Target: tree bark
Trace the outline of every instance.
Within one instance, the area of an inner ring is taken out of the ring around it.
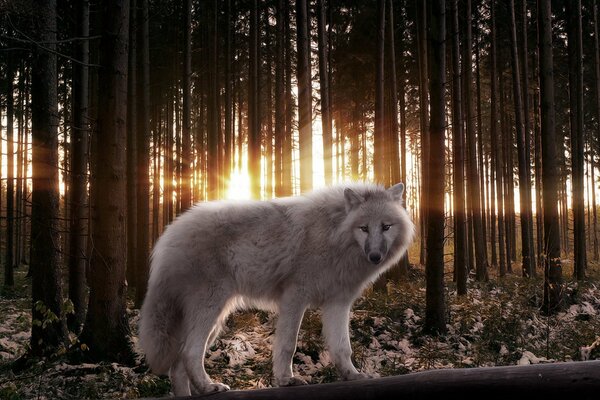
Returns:
[[[598,16],[598,0],[595,0],[593,7],[594,31],[594,55],[595,63],[596,93],[596,117],[599,122],[597,125],[597,137],[600,136],[600,42],[598,36],[599,32],[598,23],[599,25]],[[597,212],[594,173],[595,163],[592,151],[591,161],[592,182],[594,182],[592,186],[593,224],[593,257],[596,262],[599,258],[599,252],[597,218]],[[589,144],[593,147],[593,143]]]
[[[261,199],[261,146],[260,131],[261,127],[260,120],[260,101],[259,68],[260,62],[259,57],[259,36],[258,1],[254,0],[251,4],[250,17],[249,71],[248,88],[248,164],[248,169],[250,174],[252,195],[256,199]]]
[[[69,298],[73,304],[74,313],[68,315],[67,321],[71,330],[78,332],[85,319],[86,303],[86,270],[88,262],[87,233],[88,217],[89,213],[87,184],[88,162],[89,132],[90,132],[88,111],[89,99],[89,70],[87,65],[89,61],[89,43],[86,39],[76,43],[75,52],[75,57],[81,63],[73,63],[73,120],[71,130],[71,163],[70,204],[71,208],[70,221],[69,266]],[[77,1],[76,12],[77,30],[75,36],[84,38],[89,36],[89,4],[87,0]]]
[[[183,7],[183,23],[184,37],[182,89],[183,93],[182,135],[181,172],[181,212],[185,211],[191,207],[192,201],[191,183],[192,179],[191,168],[191,72],[191,21],[192,0],[186,0]],[[227,104],[227,113],[231,116],[230,104]],[[230,136],[230,126],[225,128],[229,130]],[[228,95],[231,92],[229,87]],[[226,80],[230,77],[226,75]]]
[[[515,113],[515,122],[516,128],[519,174],[519,186],[521,233],[522,263],[522,272],[524,277],[533,277],[535,273],[535,259],[533,254],[533,250],[530,246],[532,242],[531,199],[529,136],[525,129],[524,125],[523,94],[521,90],[521,79],[520,62],[517,47],[517,40],[514,4],[514,0],[509,0],[509,7],[510,19],[509,17],[511,50],[511,61],[513,81],[513,97]]]
[[[220,177],[221,171],[219,167],[220,160],[219,147],[219,132],[220,120],[218,106],[218,100],[219,96],[218,87],[218,48],[218,26],[217,22],[218,10],[218,4],[217,0],[209,0],[205,4],[208,34],[208,73],[207,136],[207,147],[208,165],[207,163],[208,189],[207,191],[209,200],[214,200],[219,198]],[[260,173],[258,177],[260,183]]]
[[[136,278],[136,287],[135,304],[137,308],[141,307],[146,292],[149,266],[150,204],[149,169],[149,146],[151,134],[150,130],[149,61],[149,27],[148,0],[139,0],[140,4],[137,21],[139,26],[137,42],[137,96],[136,114],[137,118],[136,125],[137,195],[136,209],[137,213]],[[157,186],[155,176],[154,185]]]
[[[552,27],[551,0],[538,0],[538,41],[540,65],[540,108],[542,143],[542,174],[543,196],[545,258],[544,263],[544,310],[548,313],[556,312],[560,308],[562,299],[562,269],[560,257],[560,241],[558,220],[557,199],[558,178],[556,168],[556,157],[557,157],[555,124],[553,59],[552,50]]]
[[[476,268],[476,279],[479,281],[488,281],[487,262],[487,253],[483,231],[482,218],[482,206],[480,202],[479,194],[481,190],[477,168],[476,138],[473,120],[472,87],[472,46],[471,33],[472,31],[471,0],[467,0],[466,5],[466,33],[464,47],[463,65],[465,82],[465,109],[467,146],[469,147],[468,156],[468,194],[471,199],[475,250]]]
[[[429,27],[428,38],[430,45],[431,62],[429,74],[431,102],[430,109],[430,154],[436,154],[430,160],[428,183],[426,187],[428,195],[427,208],[427,228],[426,291],[426,311],[424,331],[441,334],[446,332],[444,289],[443,275],[444,271],[444,199],[445,163],[445,95],[446,76],[445,47],[446,32],[445,11],[445,0],[436,0],[431,2],[431,23]]]
[[[325,184],[329,186],[332,182],[333,171],[332,156],[332,122],[330,98],[329,94],[330,90],[329,75],[329,44],[330,38],[328,33],[325,28],[326,22],[326,0],[317,0],[317,7],[318,46],[319,58],[319,70],[320,86],[323,145],[324,171]]]
[[[251,400],[264,399],[291,400],[313,398],[331,400],[354,399],[358,400],[396,398],[439,398],[443,397],[473,399],[494,399],[502,400],[513,397],[560,396],[571,396],[575,398],[590,399],[597,395],[597,388],[600,383],[600,361],[587,361],[585,362],[565,362],[520,366],[444,369],[432,370],[382,378],[312,385],[272,388],[253,390],[237,390],[191,397],[190,399],[237,400]]]
[[[377,0],[377,41],[375,85],[375,110],[373,155],[374,173],[375,181],[384,182],[384,166],[387,160],[384,159],[384,137],[386,129],[385,125],[384,104],[384,82],[385,78],[384,74],[385,46],[385,0]]]
[[[34,145],[32,149],[32,186],[31,259],[32,314],[31,353],[35,355],[47,354],[66,344],[68,338],[62,306],[62,291],[59,249],[60,236],[58,235],[59,203],[58,147],[58,114],[56,36],[57,28],[56,0],[34,0],[35,39],[39,43],[45,43],[44,47],[36,47],[33,57],[32,72],[32,138]]]
[[[14,286],[14,228],[15,224],[14,217],[14,199],[15,195],[14,191],[14,141],[15,137],[14,120],[14,75],[15,71],[13,57],[9,54],[7,61],[6,74],[6,111],[7,151],[7,167],[6,200],[6,237],[4,286]]]
[[[451,23],[450,32],[452,48],[451,49],[452,71],[452,133],[453,155],[453,192],[454,214],[454,268],[457,287],[457,294],[461,296],[467,294],[467,264],[465,251],[466,247],[466,226],[464,192],[464,162],[462,120],[460,65],[459,27],[458,20],[458,0],[451,0],[451,14],[450,19]]]
[[[99,91],[98,134],[94,141],[93,155],[91,195],[92,205],[92,241],[93,245],[90,263],[90,294],[87,318],[80,340],[88,345],[90,358],[131,364],[134,360],[130,339],[130,332],[126,311],[126,295],[127,287],[125,278],[126,256],[126,177],[125,173],[126,159],[125,143],[126,139],[126,107],[121,106],[127,102],[128,31],[129,17],[129,1],[119,1],[114,0],[105,2],[102,12],[102,36],[100,46],[100,82],[103,82],[103,89]]]
[[[276,4],[276,40],[275,44],[276,48],[275,67],[275,142],[274,146],[275,178],[275,194],[278,198],[284,196],[285,192],[283,176],[284,166],[285,119],[285,34],[284,17],[285,7],[284,3],[288,0],[278,0]]]
[[[583,57],[581,15],[581,0],[573,0],[565,3],[567,14],[569,76],[569,88],[570,110],[572,185],[573,227],[574,261],[574,277],[578,280],[585,279],[586,263],[585,211],[584,190],[584,143],[583,74],[582,61]]]
[[[296,0],[297,45],[297,69],[298,91],[298,109],[300,176],[300,185],[302,194],[309,191],[313,188],[312,134],[312,102],[310,48],[310,29],[308,7],[308,0]]]

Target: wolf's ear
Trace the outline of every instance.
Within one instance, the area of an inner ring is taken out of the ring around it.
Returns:
[[[363,202],[364,202],[364,198],[351,189],[349,188],[345,188],[344,190],[345,204],[346,212],[348,212],[359,205]]]
[[[388,190],[396,201],[400,201],[402,200],[405,187],[403,183],[399,183],[389,188]]]

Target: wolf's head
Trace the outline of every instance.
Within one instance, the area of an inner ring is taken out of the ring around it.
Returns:
[[[356,241],[363,251],[365,256],[370,263],[376,265],[398,257],[404,252],[414,237],[414,225],[402,204],[402,195],[404,191],[404,184],[399,183],[386,190],[369,191],[364,193],[348,188],[344,189],[345,204],[347,216],[346,220]]]

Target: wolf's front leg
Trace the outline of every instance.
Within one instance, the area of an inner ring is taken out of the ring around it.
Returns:
[[[273,368],[274,384],[277,386],[293,386],[307,384],[301,377],[294,377],[292,371],[292,360],[296,349],[298,333],[306,306],[298,304],[292,298],[279,304],[279,314],[276,326],[275,336],[273,348]]]
[[[369,378],[366,374],[358,372],[351,360],[352,352],[349,335],[349,320],[350,304],[333,304],[323,307],[322,314],[323,331],[328,350],[333,361],[341,376],[345,380],[353,380]]]

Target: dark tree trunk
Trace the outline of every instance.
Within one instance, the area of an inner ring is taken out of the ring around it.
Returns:
[[[33,57],[32,72],[32,140],[36,145],[32,147],[32,204],[31,237],[31,263],[32,313],[31,354],[38,355],[50,353],[67,343],[67,333],[65,320],[62,308],[62,293],[60,260],[57,236],[59,215],[58,124],[57,65],[56,47],[57,17],[55,0],[35,0],[34,4],[35,16],[35,38],[38,43],[45,43],[44,47],[36,47]],[[54,315],[56,319],[48,321],[50,315]]]
[[[377,41],[375,85],[375,108],[373,156],[374,172],[375,181],[384,182],[384,166],[388,160],[384,159],[385,140],[384,138],[386,129],[385,125],[384,104],[384,88],[385,78],[384,74],[385,46],[385,0],[377,0]]]
[[[261,199],[261,139],[260,132],[261,128],[260,117],[260,100],[259,67],[260,63],[259,40],[258,0],[254,0],[251,4],[250,17],[249,71],[248,88],[248,164],[248,169],[250,174],[252,195],[256,199]]]
[[[533,255],[533,250],[530,246],[532,242],[531,201],[530,165],[529,142],[529,136],[524,127],[524,113],[522,103],[523,94],[521,90],[521,79],[520,62],[517,47],[517,40],[514,5],[514,0],[509,0],[510,24],[511,58],[513,91],[518,157],[520,212],[521,227],[522,271],[524,277],[533,277],[535,270],[535,259]]]
[[[585,278],[586,263],[585,211],[584,192],[584,145],[583,74],[582,61],[583,57],[581,15],[581,0],[565,1],[567,16],[568,44],[570,116],[572,183],[572,190],[574,245],[574,277],[579,281]]]
[[[595,61],[596,95],[596,105],[597,131],[596,138],[600,137],[600,45],[598,37],[599,32],[598,23],[599,25],[598,16],[598,0],[595,0],[593,8],[594,28],[594,57]],[[597,218],[597,207],[595,190],[592,190],[593,225],[593,257],[596,262],[599,258],[599,252]],[[594,170],[595,166],[594,157],[592,151],[591,160],[591,166],[593,187],[595,188]],[[593,142],[589,144],[593,148]]]
[[[451,23],[450,34],[452,47],[451,49],[452,71],[452,132],[453,154],[453,192],[454,214],[454,270],[457,287],[457,294],[461,296],[467,294],[467,263],[465,251],[466,247],[466,236],[464,188],[464,162],[462,120],[460,65],[459,27],[458,22],[458,0],[451,0],[451,14],[450,19]]]
[[[137,22],[139,27],[137,45],[137,100],[136,113],[137,119],[136,123],[137,183],[137,211],[136,280],[136,290],[135,303],[136,307],[140,308],[146,293],[149,267],[149,250],[150,219],[149,155],[150,132],[149,61],[149,29],[148,0],[140,0]],[[156,176],[153,184],[156,186]]]
[[[138,284],[135,282],[136,260],[137,252],[136,248],[137,244],[137,169],[136,134],[137,112],[136,105],[137,101],[136,97],[137,93],[137,67],[136,63],[137,59],[137,0],[130,0],[129,44],[128,71],[128,92],[127,115],[127,158],[126,162],[127,174],[127,253],[126,276],[129,287],[134,287]]]
[[[320,85],[321,107],[321,112],[323,143],[324,172],[325,182],[329,186],[332,182],[332,177],[333,173],[332,164],[332,121],[329,91],[329,46],[330,37],[325,28],[326,22],[326,0],[317,0],[317,7],[318,46],[319,58],[319,71]]]
[[[192,202],[191,183],[192,179],[191,168],[191,72],[191,18],[192,0],[186,0],[183,9],[183,23],[184,37],[183,60],[183,73],[182,80],[183,102],[182,127],[181,180],[181,211],[183,212],[190,208]],[[230,103],[226,105],[228,115],[231,115],[230,107]],[[229,97],[231,89],[229,87],[228,93]],[[231,127],[229,125],[229,137]],[[225,64],[229,65],[229,61]]]
[[[556,312],[560,308],[562,300],[562,269],[560,257],[560,242],[557,203],[557,193],[558,179],[556,167],[556,160],[557,154],[555,124],[553,59],[552,50],[552,27],[551,0],[538,0],[538,41],[540,65],[540,106],[542,146],[542,174],[543,196],[545,258],[544,263],[544,310],[548,313]]]
[[[283,157],[282,155],[283,169],[282,175],[284,192],[287,196],[293,194],[292,172],[293,168],[293,159],[292,155],[293,143],[293,138],[292,134],[293,128],[294,102],[294,97],[292,93],[293,57],[293,47],[290,16],[291,12],[289,0],[285,0],[284,10],[285,50],[285,134],[283,144]]]
[[[464,47],[463,68],[464,72],[465,98],[466,138],[469,149],[468,154],[469,156],[467,165],[468,169],[468,193],[471,200],[473,224],[473,233],[475,248],[476,270],[476,279],[479,281],[488,281],[487,262],[487,252],[485,244],[485,237],[483,233],[482,216],[482,207],[479,194],[481,190],[477,168],[476,139],[474,125],[472,97],[472,44],[471,35],[472,29],[471,4],[471,0],[467,0],[466,5],[466,33]]]
[[[310,29],[308,7],[308,0],[296,0],[297,50],[297,69],[298,91],[298,115],[300,174],[300,180],[301,192],[304,193],[311,190],[313,186],[312,139],[312,97],[311,80]]]
[[[275,141],[274,145],[275,179],[275,196],[280,197],[285,196],[285,187],[283,178],[284,164],[285,120],[285,37],[284,15],[285,7],[284,3],[288,0],[278,0],[276,7],[276,41],[275,45],[276,49],[275,66]]]
[[[73,64],[73,119],[71,133],[71,171],[70,204],[71,208],[70,221],[69,280],[69,298],[73,304],[74,313],[68,315],[68,323],[71,330],[78,332],[85,319],[86,301],[86,270],[88,261],[87,234],[88,217],[89,213],[87,184],[88,162],[89,133],[90,129],[88,120],[89,78],[89,42],[81,39],[75,46],[75,58],[81,62]],[[88,0],[78,1],[76,6],[77,24],[76,37],[87,37],[89,33],[89,4]]]
[[[428,114],[429,105],[428,82],[428,61],[427,38],[427,1],[416,0],[417,18],[418,65],[419,71],[419,109],[421,141],[421,198],[419,203],[420,215],[420,264],[424,266],[426,253],[427,215],[427,211],[428,194],[426,189],[428,186],[429,173],[428,169],[429,163],[429,137]]]
[[[106,1],[102,11],[102,35],[100,47],[100,75],[99,80],[105,87],[99,92],[98,133],[93,144],[92,182],[91,186],[92,214],[92,241],[93,245],[90,263],[90,296],[86,321],[80,340],[89,346],[89,356],[95,359],[110,360],[125,363],[132,363],[134,359],[130,341],[130,332],[126,311],[126,294],[127,288],[125,276],[126,258],[126,176],[125,172],[126,168],[126,113],[127,89],[129,1]]]
[[[428,195],[427,208],[427,249],[426,272],[426,310],[424,331],[439,334],[446,332],[444,289],[444,247],[444,191],[445,171],[445,90],[446,81],[445,42],[446,37],[445,0],[436,0],[431,2],[431,23],[429,27],[429,37],[431,61],[429,74],[431,101],[430,112],[430,154],[437,154],[430,161],[428,185],[426,187]]]
[[[208,73],[207,136],[207,150],[208,162],[207,166],[208,186],[208,200],[214,200],[220,197],[219,191],[220,183],[219,178],[221,172],[219,166],[220,159],[219,150],[219,130],[220,122],[218,106],[218,100],[219,96],[218,89],[218,39],[218,26],[217,22],[218,10],[218,4],[217,0],[209,0],[205,4],[208,34]]]
[[[14,228],[15,224],[14,217],[14,199],[15,195],[14,190],[14,141],[15,137],[14,120],[14,75],[15,71],[13,57],[9,54],[7,59],[6,78],[6,99],[7,161],[6,206],[6,237],[4,286],[14,286]]]

